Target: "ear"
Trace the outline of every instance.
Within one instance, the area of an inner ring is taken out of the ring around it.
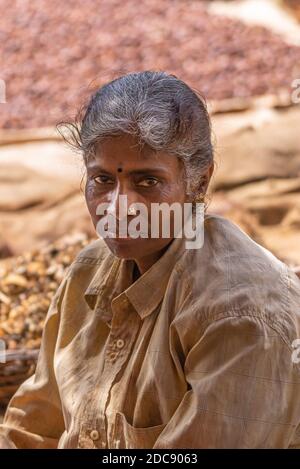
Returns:
[[[212,176],[214,171],[215,165],[214,161],[213,160],[209,168],[209,169],[208,173],[209,171],[209,179],[208,183],[209,182]]]
[[[209,167],[208,167],[206,171],[204,171],[201,177],[200,191],[204,193],[206,193],[210,180],[214,171],[214,163],[213,161]]]

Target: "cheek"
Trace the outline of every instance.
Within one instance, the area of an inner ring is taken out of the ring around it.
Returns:
[[[98,196],[99,198],[99,194],[97,194],[97,186],[95,182],[91,181],[87,181],[85,188],[85,196],[89,201],[97,198]]]
[[[97,206],[102,202],[103,202],[103,196],[100,196],[97,192],[95,187],[93,183],[87,183],[85,187],[85,198],[86,204],[93,221],[98,220],[98,215],[96,215]]]
[[[185,187],[182,181],[176,181],[173,183],[169,183],[171,184],[164,185],[161,191],[161,197],[162,201],[171,202],[169,203],[176,202],[183,202],[185,199]]]

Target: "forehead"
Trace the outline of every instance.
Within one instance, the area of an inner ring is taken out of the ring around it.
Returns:
[[[87,167],[94,167],[98,165],[104,166],[108,168],[134,168],[153,167],[154,170],[157,167],[166,167],[169,171],[178,167],[179,161],[176,157],[165,152],[158,152],[154,150],[147,145],[140,145],[138,139],[131,135],[122,135],[122,136],[107,138],[98,144],[94,157],[89,159],[87,162]]]
[[[155,157],[156,152],[146,145],[141,145],[136,137],[129,135],[124,134],[124,135],[115,137],[111,137],[104,140],[98,144],[96,152],[96,158],[105,159],[103,158],[122,157],[123,154],[126,158],[133,157],[139,159],[151,159]]]

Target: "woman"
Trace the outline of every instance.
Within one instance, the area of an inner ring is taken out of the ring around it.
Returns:
[[[203,243],[199,248],[186,249],[186,235],[178,236],[174,213],[170,218],[170,232],[165,236],[149,237],[152,219],[141,237],[132,236],[129,231],[114,237],[101,237],[82,250],[70,267],[52,302],[47,315],[36,373],[22,385],[10,401],[0,433],[2,447],[27,448],[273,448],[300,447],[300,384],[298,342],[300,331],[300,281],[288,267],[227,219],[204,212]],[[70,126],[72,141],[82,152],[86,168],[85,198],[97,233],[102,220],[109,234],[125,220],[128,226],[134,219],[137,203],[147,209],[146,222],[153,204],[164,203],[168,206],[191,204],[193,217],[207,190],[214,166],[210,122],[204,100],[180,79],[163,72],[146,71],[122,76],[99,89],[91,99],[80,121]],[[128,212],[121,216],[120,196],[127,196]]]

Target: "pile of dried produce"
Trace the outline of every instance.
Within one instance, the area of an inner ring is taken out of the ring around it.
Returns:
[[[5,363],[0,363],[0,415],[2,407],[7,405],[10,399],[21,383],[34,373],[41,341],[44,322],[51,300],[64,276],[65,271],[80,250],[92,240],[84,234],[79,234],[62,238],[42,249],[28,252],[21,256],[5,260],[0,262],[0,340],[4,340],[6,346]]]
[[[288,45],[278,36],[261,27],[246,25],[239,21],[208,14],[206,10],[206,2],[197,0],[142,0],[85,0],[51,1],[45,0],[15,1],[0,0],[0,9],[3,13],[0,17],[1,69],[1,79],[5,80],[7,88],[7,104],[1,104],[0,126],[7,128],[37,127],[51,125],[74,114],[78,107],[93,88],[124,72],[148,69],[163,69],[177,75],[201,91],[210,99],[219,100],[224,98],[243,97],[266,94],[275,94],[282,90],[290,92],[292,81],[300,76],[300,48]]]
[[[39,349],[43,327],[46,314],[53,296],[63,278],[65,270],[69,266],[76,255],[89,241],[86,235],[81,234],[73,237],[65,237],[41,250],[28,252],[21,256],[0,262],[0,339],[6,341],[6,348],[10,350],[25,349]]]

